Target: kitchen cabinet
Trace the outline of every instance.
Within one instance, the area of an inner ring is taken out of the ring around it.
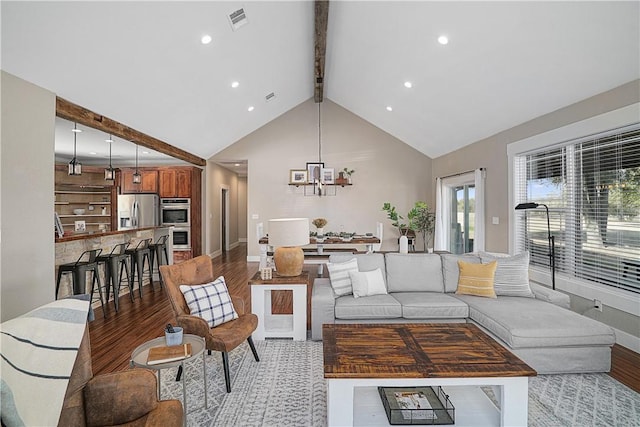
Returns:
[[[170,169],[161,169],[159,172],[159,193],[160,197],[167,198],[175,197],[190,198],[192,197],[192,188],[191,181],[192,168],[172,168]]]
[[[137,184],[133,182],[133,176],[135,172],[135,169],[123,169],[121,173],[121,178],[120,182],[122,194],[143,193],[158,193],[158,170],[149,170],[140,168],[139,172],[141,176],[141,183]]]

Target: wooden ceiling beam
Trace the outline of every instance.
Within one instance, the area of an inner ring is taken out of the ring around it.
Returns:
[[[315,57],[314,72],[315,76],[314,81],[315,88],[314,95],[314,99],[317,104],[323,101],[324,79],[325,64],[327,31],[329,4],[329,0],[315,0]]]
[[[56,97],[56,116],[93,128],[97,129],[139,145],[162,153],[198,166],[206,166],[206,160],[169,144],[165,142],[145,134],[104,116],[100,115],[85,108],[77,105],[60,97]]]

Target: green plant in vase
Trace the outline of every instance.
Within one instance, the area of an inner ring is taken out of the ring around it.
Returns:
[[[408,213],[408,217],[410,220],[411,227],[416,233],[420,233],[422,235],[425,254],[428,250],[428,244],[432,237],[435,227],[435,215],[429,208],[426,202],[418,201]]]

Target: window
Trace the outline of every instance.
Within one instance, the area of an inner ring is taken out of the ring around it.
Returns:
[[[555,240],[556,271],[583,280],[640,294],[640,125],[636,124],[545,149],[519,154],[514,157],[515,203],[534,202],[547,205],[549,209],[549,225]],[[515,246],[517,251],[530,250],[532,265],[550,266],[546,214],[544,209],[515,211]]]

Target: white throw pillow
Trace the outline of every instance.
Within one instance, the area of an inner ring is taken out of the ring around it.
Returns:
[[[354,298],[376,295],[388,294],[385,284],[381,269],[379,268],[375,270],[364,272],[349,272],[352,284]]]
[[[190,314],[200,317],[207,321],[210,327],[214,327],[238,318],[238,315],[234,308],[223,276],[220,276],[213,282],[201,285],[181,285],[180,289],[190,310]]]
[[[497,264],[494,281],[494,289],[497,296],[503,296],[534,297],[534,295],[530,288],[528,272],[529,268],[529,252],[526,251],[520,254],[505,257],[501,256],[497,256],[484,252],[480,252],[480,256],[482,263],[486,263],[496,260]]]
[[[332,263],[330,262],[326,263],[330,278],[330,282],[335,294],[338,296],[348,295],[352,293],[352,282],[349,273],[352,272],[358,272],[358,266],[357,259],[354,258],[348,261],[340,263]]]

